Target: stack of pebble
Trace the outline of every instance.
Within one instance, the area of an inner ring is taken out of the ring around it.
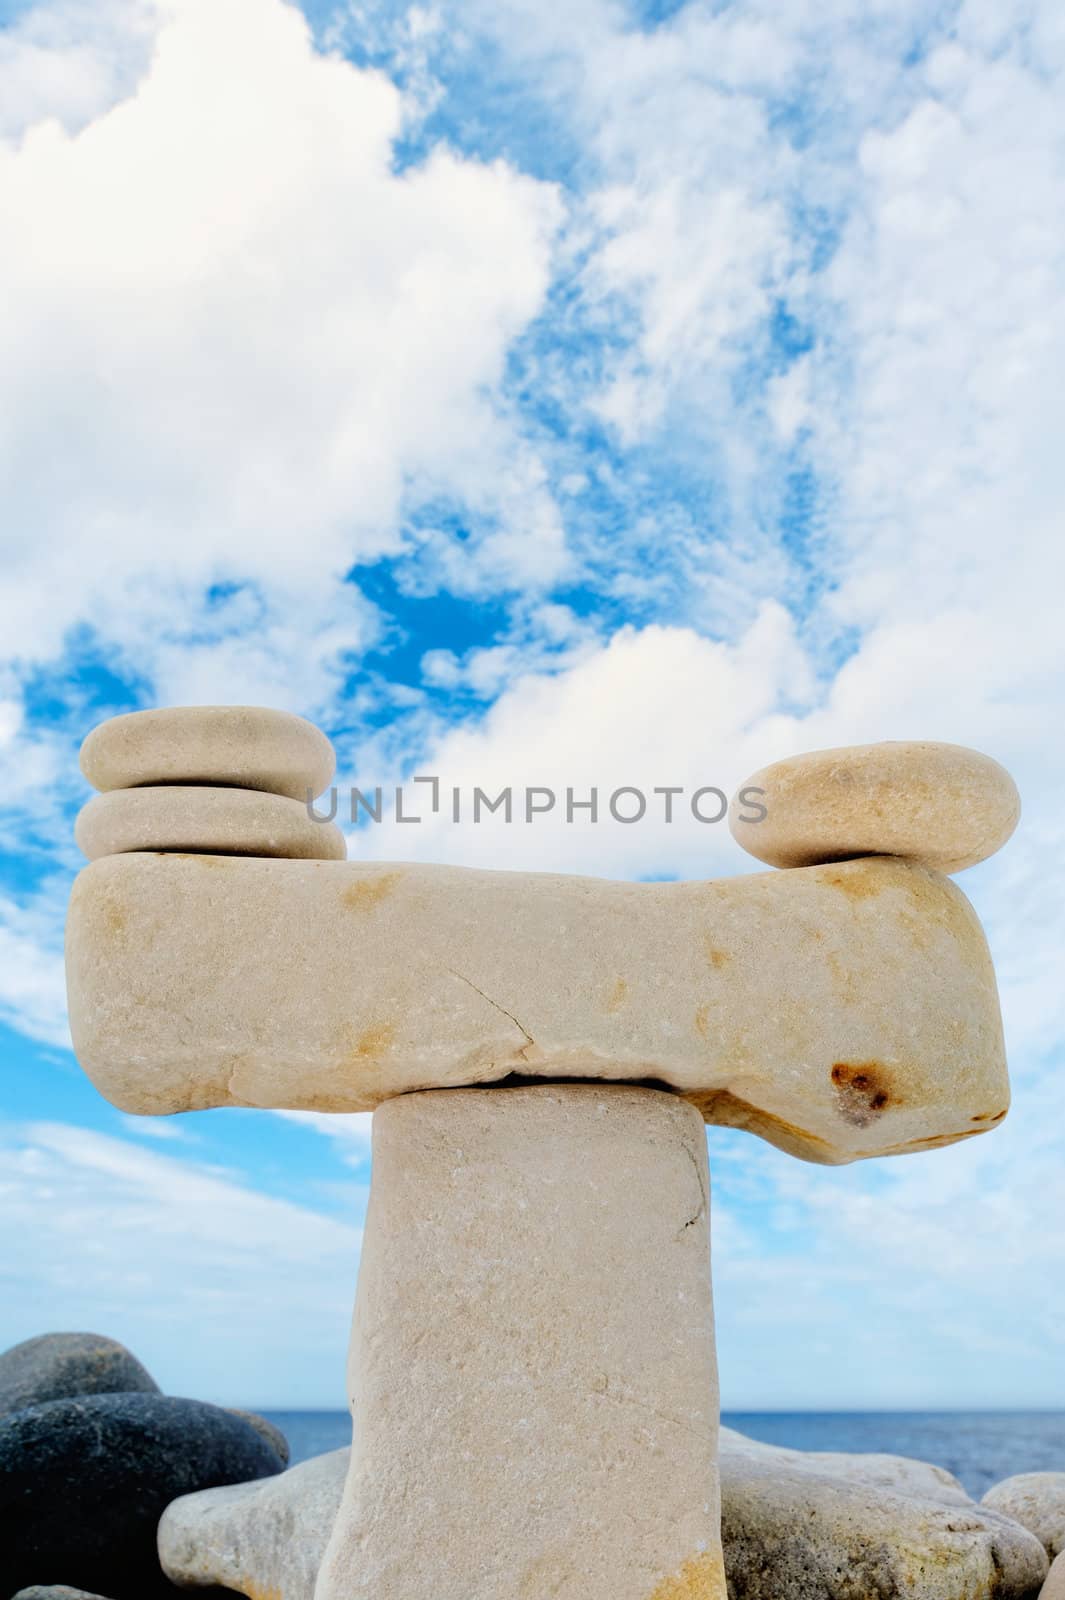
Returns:
[[[161,1513],[174,1498],[200,1490],[272,1476],[282,1471],[290,1454],[283,1434],[263,1418],[164,1394],[140,1362],[117,1341],[89,1333],[52,1333],[28,1340],[0,1354],[0,1523],[5,1531],[0,1548],[0,1595],[62,1600],[78,1592],[118,1600],[159,1600],[174,1593],[159,1565],[155,1534]]]
[[[139,712],[116,717],[93,731],[81,749],[82,773],[100,793],[83,808],[76,823],[76,841],[90,859],[134,851],[179,852],[307,859],[340,860],[346,857],[345,837],[333,823],[317,821],[308,803],[328,785],[335,769],[333,747],[319,730],[299,716],[255,707],[198,707]]]

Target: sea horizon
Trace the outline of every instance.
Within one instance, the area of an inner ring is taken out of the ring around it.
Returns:
[[[886,1453],[930,1462],[951,1472],[976,1500],[1005,1477],[1025,1472],[1062,1470],[1065,1462],[1065,1408],[946,1408],[938,1409],[721,1411],[721,1423],[762,1442],[810,1452]],[[344,1410],[269,1408],[260,1413],[281,1428],[290,1442],[292,1465],[351,1443],[351,1418]]]

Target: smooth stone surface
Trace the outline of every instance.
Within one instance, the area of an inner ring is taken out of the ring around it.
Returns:
[[[289,1442],[284,1433],[276,1425],[257,1413],[238,1408],[226,1408],[232,1415],[240,1418],[251,1426],[277,1454],[283,1466],[287,1467],[291,1454]]]
[[[0,1594],[10,1594],[31,1584],[68,1583],[120,1600],[140,1600],[169,1593],[158,1563],[155,1540],[158,1519],[171,1499],[194,1490],[274,1474],[282,1466],[276,1454],[252,1427],[223,1409],[195,1401],[148,1394],[109,1394],[47,1402],[0,1419],[0,1523],[6,1531],[0,1545]]]
[[[1065,1600],[1065,1552],[1053,1561],[1046,1583],[1040,1593],[1039,1600]]]
[[[864,1600],[868,1597],[913,1595],[915,1600],[968,1600],[980,1594],[1007,1599],[1033,1594],[1046,1564],[1035,1541],[995,1516],[982,1515],[953,1476],[938,1466],[890,1455],[807,1453],[763,1445],[729,1429],[720,1430],[720,1454],[725,1566],[732,1600]],[[176,1583],[223,1584],[249,1596],[278,1591],[286,1600],[313,1600],[314,1581],[340,1502],[351,1451],[339,1449],[265,1482],[193,1495],[168,1507],[159,1531],[164,1565]],[[1065,1600],[1065,1558],[1057,1560],[1041,1600]],[[1003,1564],[1003,1587],[994,1588],[996,1559]]]
[[[927,1600],[1032,1600],[1047,1572],[1047,1557],[1038,1541],[1017,1524],[972,1502],[952,1475],[929,1464],[883,1455],[806,1453],[758,1443],[730,1430],[721,1430],[722,1526],[730,1600],[868,1600],[906,1596]]]
[[[982,1504],[1017,1521],[1039,1538],[1053,1561],[1065,1548],[1065,1472],[1044,1472],[1014,1475],[992,1487],[984,1496]]]
[[[745,1127],[798,1156],[830,1163],[933,1147],[992,1128],[1006,1116],[1009,1096],[996,982],[982,929],[966,897],[945,878],[904,861],[876,859],[703,883],[629,883],[451,867],[129,855],[95,861],[75,881],[66,928],[71,1028],[77,1057],[102,1093],[129,1113],[163,1113],[227,1104],[343,1111],[365,1110],[403,1093],[524,1077],[662,1081],[690,1099],[710,1122]]]
[[[76,1589],[65,1585],[50,1585],[44,1586],[35,1585],[21,1590],[12,1600],[105,1600],[105,1598],[80,1589]]]
[[[709,1186],[704,1129],[695,1110],[660,1090],[572,1084],[421,1093],[390,1100],[373,1118],[373,1170],[348,1368],[349,1397],[357,1423],[348,1480],[318,1580],[319,1600],[697,1600],[726,1600],[718,1534],[717,1395],[709,1263]]]
[[[329,739],[311,723],[290,713],[249,706],[166,707],[126,714],[108,720],[91,731],[80,748],[81,771],[94,788],[104,792],[147,785],[203,783],[265,791],[306,802],[309,789],[317,797],[330,782],[335,770],[335,753]]]
[[[19,1343],[0,1354],[0,1415],[53,1400],[89,1394],[141,1392],[158,1393],[158,1386],[140,1362],[120,1343],[104,1336],[83,1332],[59,1332],[41,1335]]]
[[[759,860],[778,867],[798,867],[886,854],[914,861],[944,873],[958,872],[991,856],[1010,838],[1020,817],[1020,798],[1012,778],[995,760],[964,747],[932,742],[888,742],[798,755],[762,769],[744,782],[730,806],[729,827],[738,844]],[[751,788],[765,791],[758,802],[769,813],[762,821],[745,821],[754,811],[738,797]]]
[[[75,839],[90,860],[121,853],[147,851],[204,853],[297,859],[345,860],[347,855],[345,836],[333,822],[315,822],[304,803],[279,795],[244,789],[170,785],[113,791],[93,797],[80,812],[75,825]]]
[[[163,1570],[176,1585],[197,1587],[219,1585],[249,1596],[280,1595],[285,1600],[312,1600],[319,1567],[336,1519],[349,1466],[351,1449],[345,1448],[306,1461],[273,1478],[205,1491],[179,1498],[166,1507],[158,1528],[158,1551]]]

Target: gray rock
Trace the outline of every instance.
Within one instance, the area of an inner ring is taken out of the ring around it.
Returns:
[[[0,1416],[52,1400],[81,1395],[130,1392],[159,1393],[158,1386],[138,1360],[118,1341],[91,1333],[69,1332],[45,1334],[22,1342],[0,1354]]]
[[[1018,1522],[1038,1538],[1053,1561],[1065,1548],[1065,1472],[1051,1472],[1047,1471],[1016,1475],[996,1484],[984,1495],[982,1504]]]
[[[57,1400],[9,1414],[0,1424],[0,1596],[35,1584],[66,1583],[119,1600],[148,1600],[173,1594],[161,1571],[156,1550],[156,1528],[168,1502],[192,1491],[273,1475],[281,1469],[278,1455],[251,1426],[223,1409],[195,1401],[148,1394],[107,1394]]]
[[[721,1450],[724,1549],[730,1600],[892,1600],[903,1595],[926,1600],[1034,1600],[1047,1573],[1047,1556],[1037,1540],[1017,1524],[974,1504],[958,1481],[940,1467],[895,1456],[814,1454],[763,1445],[723,1428]],[[287,1600],[312,1600],[315,1578],[339,1505],[350,1452],[346,1448],[316,1458],[268,1481],[191,1495],[168,1506],[159,1528],[160,1559],[170,1578],[183,1586],[220,1584],[249,1596],[278,1592]]]
[[[227,1408],[232,1415],[242,1418],[246,1422],[273,1448],[279,1457],[283,1466],[288,1466],[291,1454],[289,1442],[283,1432],[274,1424],[259,1414],[239,1408]]]
[[[271,1479],[188,1495],[171,1503],[163,1514],[158,1531],[159,1558],[169,1579],[182,1586],[220,1585],[247,1595],[281,1595],[286,1600],[312,1600],[316,1576],[339,1506],[350,1450],[346,1448],[313,1458]]]
[[[34,1585],[19,1591],[12,1600],[107,1600],[105,1598],[80,1589],[76,1589],[63,1585]]]

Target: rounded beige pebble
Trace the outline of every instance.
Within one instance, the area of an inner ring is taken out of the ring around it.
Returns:
[[[85,739],[79,756],[82,773],[95,788],[103,792],[151,785],[203,783],[269,792],[302,801],[322,793],[335,772],[335,753],[329,739],[314,725],[294,714],[250,706],[168,707],[121,715],[96,726]]]
[[[996,1484],[983,1497],[983,1504],[1021,1524],[1040,1540],[1052,1561],[1065,1550],[1065,1471],[1038,1471],[1013,1476]]]
[[[1061,1553],[1052,1563],[1047,1579],[1040,1593],[1039,1600],[1065,1600],[1065,1553]]]
[[[171,785],[121,790],[95,796],[84,806],[75,823],[75,841],[90,859],[142,851],[200,853],[312,860],[342,860],[347,857],[344,834],[331,822],[317,822],[310,816],[306,805],[290,798],[250,790]]]
[[[1020,816],[1020,798],[1011,776],[993,759],[962,746],[928,742],[885,742],[802,754],[770,765],[745,781],[731,802],[728,824],[735,839],[751,856],[776,867],[803,867],[877,855],[902,857],[947,874],[959,871],[990,857],[1011,837]]]

